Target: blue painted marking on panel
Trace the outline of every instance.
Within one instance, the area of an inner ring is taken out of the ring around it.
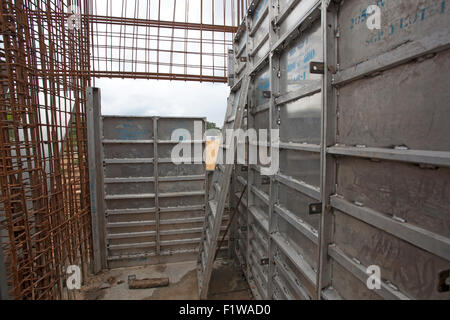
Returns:
[[[267,98],[264,98],[262,92],[270,90],[270,79],[268,70],[267,70],[258,77],[256,81],[257,85],[257,98],[258,104],[260,104],[264,103]]]
[[[144,129],[140,129],[135,126],[136,125],[126,123],[125,124],[121,124],[121,125],[116,127],[117,131],[118,139],[123,140],[138,140],[146,137],[147,131]]]
[[[297,64],[296,62],[289,64],[287,68],[287,71],[290,72],[294,70],[296,68]]]
[[[268,0],[265,0],[260,2],[256,9],[253,17],[253,21],[257,21],[260,15],[265,8],[268,3]]]
[[[289,82],[297,82],[307,80],[308,76],[310,75],[309,70],[309,64],[317,55],[316,47],[315,49],[309,37],[302,41],[288,52],[288,59],[286,68],[287,74],[287,78]]]
[[[313,60],[316,55],[315,49],[310,50],[307,54],[306,54],[304,58],[304,62],[305,64],[308,63],[308,62]]]
[[[377,30],[371,33],[369,38],[365,41],[366,45],[370,45],[384,40],[388,37],[392,37],[398,32],[418,25],[422,22],[437,16],[446,14],[447,2],[449,0],[430,0],[430,4],[411,13],[407,13],[385,27],[381,30]],[[359,32],[356,27],[357,26],[361,28],[366,28],[365,22],[367,17],[366,11],[364,8],[358,16],[350,19],[350,30]],[[385,7],[387,0],[380,0],[376,4],[381,8]]]

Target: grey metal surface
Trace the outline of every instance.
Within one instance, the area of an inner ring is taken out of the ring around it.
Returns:
[[[359,17],[371,1],[347,1],[336,6],[330,4],[329,25],[339,26],[339,37],[335,37],[335,30],[329,29],[327,36],[335,40],[330,44],[328,70],[336,70],[335,74],[329,72],[327,76],[333,79],[327,84],[326,125],[327,146],[324,150],[324,162],[329,168],[324,167],[326,190],[323,198],[325,214],[322,218],[322,227],[330,228],[321,243],[323,259],[321,267],[323,293],[331,288],[343,299],[377,298],[392,299],[450,299],[450,292],[438,292],[441,271],[450,269],[450,209],[448,193],[448,153],[450,146],[446,129],[450,115],[447,107],[450,60],[448,29],[450,25],[449,12],[445,1],[382,1],[381,8],[384,30],[371,32]],[[381,267],[382,290],[368,290],[366,268],[373,265]],[[327,176],[330,172],[336,172],[335,179]],[[338,48],[337,55],[331,48]]]
[[[198,250],[204,217],[204,202],[206,179],[204,162],[175,164],[171,159],[172,148],[189,133],[192,149],[198,144],[202,148],[206,123],[204,118],[170,118],[148,117],[104,116],[98,119],[102,129],[99,136],[100,142],[96,149],[102,154],[97,159],[97,170],[104,182],[97,179],[97,187],[105,189],[98,203],[104,202],[103,214],[105,221],[102,225],[105,231],[106,267],[110,268],[177,261],[195,260]],[[194,122],[200,123],[200,138],[195,137]],[[184,129],[183,137],[172,137],[176,129]],[[191,158],[183,157],[187,161],[195,161],[192,153]]]
[[[103,168],[103,152],[101,146],[101,134],[102,130],[101,111],[101,93],[99,88],[88,87],[87,90],[87,104],[88,144],[89,166],[90,196],[91,213],[93,256],[93,261],[91,268],[94,274],[98,273],[107,266],[105,247],[105,225],[104,188],[102,166]]]
[[[438,292],[442,272],[450,269],[450,208],[448,188],[450,159],[450,143],[447,131],[450,115],[448,110],[450,65],[449,8],[448,1],[417,0],[411,1],[378,1],[382,15],[382,30],[369,30],[366,25],[366,8],[374,2],[367,0],[336,1],[288,0],[255,1],[251,5],[235,45],[235,77],[239,70],[249,69],[252,76],[248,115],[248,128],[280,130],[280,170],[274,177],[261,183],[260,166],[247,166],[244,174],[238,166],[234,173],[234,184],[237,190],[248,182],[247,205],[238,209],[241,217],[233,226],[232,233],[236,239],[233,253],[241,266],[256,298],[279,299],[449,299],[449,292]],[[366,286],[366,267],[380,265],[382,281],[381,289],[373,291]],[[325,62],[325,75],[311,74],[309,68],[310,61]],[[308,205],[322,202],[322,214],[310,215]],[[259,260],[267,257],[270,265],[261,264]]]

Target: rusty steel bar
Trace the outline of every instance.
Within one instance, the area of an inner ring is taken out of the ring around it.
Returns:
[[[0,71],[0,191],[0,235],[4,236],[1,241],[6,270],[6,279],[10,297],[17,299],[57,299],[70,297],[64,286],[67,265],[77,265],[84,272],[90,259],[90,219],[86,129],[85,104],[85,88],[90,82],[90,51],[89,28],[86,21],[81,21],[81,28],[70,31],[67,24],[52,20],[52,12],[67,12],[66,1],[22,0],[3,0],[0,5]],[[71,3],[79,8],[86,8],[87,0],[78,0]],[[79,70],[72,73],[66,70]],[[35,16],[31,11],[40,13]]]
[[[94,12],[84,17],[93,25],[92,61],[95,68],[91,74],[95,77],[174,80],[209,82],[226,82],[226,54],[232,43],[232,35],[238,30],[235,21],[241,22],[245,5],[243,0],[233,0],[231,6],[227,6],[225,0],[223,6],[217,5],[212,1],[166,0],[129,1],[123,0],[114,2],[115,11],[110,1],[102,2],[94,0]],[[63,19],[64,15],[53,13],[52,19]],[[199,16],[192,15],[193,12],[198,12]],[[233,8],[241,10],[238,14]],[[184,32],[184,37],[180,32]]]
[[[1,0],[0,6],[0,245],[6,276],[1,294],[17,299],[59,299],[72,297],[65,286],[66,270],[69,265],[80,266],[84,277],[92,261],[91,228],[86,109],[86,90],[97,77],[171,80],[209,82],[227,82],[227,52],[232,43],[232,37],[245,14],[247,1],[240,0],[224,1],[223,7],[214,2],[201,1],[201,8],[197,8],[197,2],[184,0],[152,0],[107,0],[105,5],[94,0]],[[199,20],[192,13],[197,10],[202,13]],[[75,29],[69,22],[76,18]]]

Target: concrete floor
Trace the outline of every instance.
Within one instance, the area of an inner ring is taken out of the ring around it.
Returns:
[[[174,263],[159,265],[153,265],[138,267],[122,268],[105,271],[95,276],[90,277],[77,296],[79,300],[199,300],[198,293],[196,262],[188,262]],[[249,287],[240,270],[232,264],[222,260],[216,261],[210,286],[210,294],[209,299],[216,300],[248,300],[252,299]],[[127,280],[129,275],[136,275],[136,279],[164,277],[168,277],[170,282],[168,287],[149,289],[129,290]]]

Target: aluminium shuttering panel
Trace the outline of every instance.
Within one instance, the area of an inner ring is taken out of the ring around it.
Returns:
[[[248,128],[276,128],[280,130],[280,171],[268,181],[260,175],[261,165],[249,166],[244,176],[235,173],[235,181],[248,182],[246,256],[235,250],[236,258],[244,268],[256,298],[279,299],[448,299],[448,281],[450,265],[448,170],[450,142],[446,130],[450,117],[447,107],[449,75],[449,1],[379,1],[383,30],[369,30],[366,25],[366,10],[371,1],[273,1],[266,10],[266,1],[253,1],[244,27],[236,40],[234,73],[245,62],[253,78],[249,95]],[[382,290],[370,290],[367,286],[367,267],[376,265],[381,268]],[[325,62],[325,75],[310,73],[310,62]],[[310,215],[309,204],[322,203],[324,214]],[[239,224],[235,224],[233,232],[239,234]],[[261,27],[270,20],[272,28]],[[329,7],[322,12],[321,5]]]
[[[105,169],[105,190],[108,267],[170,261],[195,260],[200,240],[201,228],[204,216],[204,202],[206,178],[204,164],[192,154],[180,164],[173,163],[172,150],[181,141],[191,147],[191,143],[196,144],[203,148],[204,119],[170,118],[146,118],[112,117],[104,116],[103,121],[103,142]],[[195,133],[195,123],[199,132]],[[182,129],[179,134],[174,131]]]
[[[204,218],[204,209],[206,180],[205,167],[202,157],[198,158],[193,152],[189,155],[182,154],[182,163],[173,163],[172,150],[181,142],[194,150],[197,146],[202,152],[204,145],[205,119],[201,118],[147,117],[113,116],[104,116],[99,119],[100,133],[97,137],[101,158],[97,164],[102,183],[97,201],[100,219],[98,224],[100,231],[97,237],[102,238],[103,247],[98,250],[106,260],[101,268],[111,268],[178,261],[193,261],[197,257]]]
[[[324,199],[322,267],[321,285],[322,295],[347,299],[450,299],[448,281],[450,266],[450,139],[446,129],[450,120],[449,100],[450,66],[450,20],[449,1],[414,0],[410,1],[383,1],[378,3],[381,10],[382,30],[369,30],[361,16],[371,2],[362,0],[331,3],[325,19],[330,26],[325,34],[327,44],[326,63],[334,73],[328,71],[325,104],[324,134],[327,147],[324,151]],[[379,266],[381,273],[381,290],[370,290],[366,287],[367,276],[366,271],[369,266]]]

